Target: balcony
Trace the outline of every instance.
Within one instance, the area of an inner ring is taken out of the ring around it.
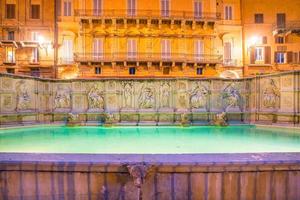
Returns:
[[[118,18],[127,19],[165,19],[184,20],[207,21],[214,21],[222,19],[220,13],[205,12],[197,13],[189,11],[174,11],[172,10],[163,12],[162,10],[125,10],[127,9],[119,10],[94,10],[83,9],[79,10],[75,10],[75,16],[78,17],[84,18],[101,19],[109,18],[110,19],[120,19]]]
[[[287,35],[293,33],[300,34],[300,21],[290,21],[284,24],[277,24],[273,26],[273,35],[282,34]]]
[[[74,58],[75,62],[87,63],[89,62],[93,63],[118,62],[167,62],[184,63],[207,64],[217,64],[222,63],[222,56],[213,54],[203,54],[199,55],[191,54],[184,54],[174,53],[170,54],[154,53],[113,53],[107,54],[85,53],[75,53]]]

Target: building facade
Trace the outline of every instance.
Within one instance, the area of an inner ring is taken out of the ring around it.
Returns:
[[[245,76],[257,74],[270,73],[283,71],[296,70],[300,70],[300,1],[290,0],[272,0],[272,2],[265,1],[263,4],[261,0],[242,0],[242,14],[244,50],[244,68]]]
[[[227,20],[223,20],[225,16],[222,8],[224,3],[219,3],[214,0],[190,1],[178,0],[174,1],[166,0],[149,1],[145,0],[132,0],[114,1],[100,0],[72,1],[62,0],[58,2],[59,18],[58,23],[59,35],[59,62],[58,73],[63,77],[67,76],[86,77],[167,77],[179,77],[218,76],[223,64],[223,42],[235,40],[236,50],[241,47],[241,30],[239,13],[233,16],[233,13],[227,13]],[[233,54],[226,57],[226,65],[241,66],[241,54]],[[231,25],[234,21],[239,24],[232,29]],[[235,36],[227,37],[227,32],[231,32]]]
[[[54,50],[53,46],[54,30],[54,2],[45,0],[0,0],[0,51],[0,72],[14,73],[34,76],[53,77],[55,76],[53,68],[54,64]]]
[[[288,0],[284,6],[277,0],[271,5],[273,9],[269,9],[269,2],[263,3],[257,0],[153,0],[57,0],[53,2],[42,0],[29,0],[25,1],[15,0],[1,0],[2,13],[0,21],[2,62],[0,67],[2,72],[36,75],[46,77],[69,78],[139,77],[230,77],[235,78],[265,72],[269,73],[276,71],[296,69],[300,54],[298,24],[297,20],[300,20],[300,2]],[[10,36],[13,29],[14,37]]]

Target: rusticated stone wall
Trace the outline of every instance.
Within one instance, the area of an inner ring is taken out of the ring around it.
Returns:
[[[299,71],[281,74],[236,80],[214,79],[129,79],[107,79],[85,80],[56,80],[38,79],[0,74],[1,88],[0,121],[1,125],[16,123],[42,123],[65,122],[69,113],[76,114],[78,123],[86,124],[100,124],[106,121],[115,124],[125,123],[130,124],[177,124],[182,123],[184,117],[187,124],[209,124],[216,113],[225,112],[230,123],[245,123],[254,122],[299,124]]]

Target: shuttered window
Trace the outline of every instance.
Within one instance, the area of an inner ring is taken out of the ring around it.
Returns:
[[[65,0],[64,3],[64,16],[71,16],[72,14],[72,10],[71,12],[72,6],[71,0]]]
[[[137,54],[137,43],[136,39],[128,39],[128,45],[127,43],[128,53],[128,58],[136,58]]]
[[[202,40],[196,40],[195,43],[195,48],[194,46],[195,50],[195,56],[196,60],[200,60],[203,59],[204,49],[204,44]]]
[[[69,63],[73,61],[73,41],[70,39],[65,39],[63,42],[63,50],[62,48],[63,52],[62,51],[63,58],[63,62],[65,63]]]
[[[103,58],[103,39],[101,38],[94,38],[93,43],[93,56],[95,60],[97,60]]]
[[[31,19],[40,19],[40,5],[31,5]]]
[[[171,45],[170,40],[166,39],[163,39],[161,42],[161,46],[162,58],[165,59],[169,59],[171,56]]]
[[[102,0],[93,0],[94,15],[96,16],[100,16],[102,13]]]
[[[224,7],[226,8],[225,9],[224,14],[225,20],[232,20],[233,18],[233,10],[232,6],[228,5]]]
[[[265,64],[271,64],[271,47],[270,46],[266,46],[265,48],[264,46],[264,58]]]
[[[170,5],[169,0],[161,0],[161,15],[164,17],[169,17],[169,14],[170,10],[169,12]]]
[[[264,15],[262,14],[255,14],[255,23],[258,24],[264,23]]]
[[[15,14],[16,5],[14,4],[6,4],[6,19],[15,19],[16,15]]]
[[[136,15],[136,0],[127,0],[127,13],[129,16],[133,16]]]
[[[287,63],[293,63],[293,52],[287,52]]]
[[[194,17],[197,18],[201,18],[202,16],[202,2],[198,0],[195,0],[194,5]]]

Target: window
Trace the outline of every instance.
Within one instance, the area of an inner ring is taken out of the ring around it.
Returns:
[[[275,43],[279,44],[283,44],[284,42],[284,37],[280,36],[277,36],[275,39]]]
[[[197,75],[203,75],[203,68],[197,68],[196,71]]]
[[[134,67],[130,67],[129,70],[129,74],[131,75],[135,75],[136,71],[136,68]]]
[[[129,16],[133,16],[136,15],[136,0],[127,0],[127,13]]]
[[[30,71],[31,76],[38,77],[40,76],[40,69],[38,68],[31,68]]]
[[[93,56],[94,60],[99,60],[103,58],[103,39],[101,38],[94,38],[93,43]]]
[[[37,47],[32,49],[31,63],[38,63],[39,61],[39,50]]]
[[[278,28],[285,28],[286,26],[286,17],[285,13],[278,13],[277,16],[277,24]]]
[[[6,55],[5,62],[8,63],[15,63],[15,48],[12,46],[7,46],[5,49]]]
[[[7,73],[14,74],[15,73],[15,69],[13,68],[7,68],[6,71]]]
[[[161,43],[161,49],[162,55],[162,59],[170,59],[171,57],[171,45],[170,40],[166,39],[163,39]]]
[[[137,43],[135,39],[128,39],[127,44],[128,54],[128,58],[136,58],[137,54]]]
[[[101,67],[95,67],[95,74],[101,74]]]
[[[195,48],[194,46],[195,50],[195,56],[196,60],[200,60],[203,59],[204,49],[204,44],[202,40],[196,40],[195,43]]]
[[[170,73],[170,67],[164,67],[163,70],[163,74],[165,75],[169,75]]]
[[[197,18],[201,18],[202,16],[202,2],[198,0],[195,0],[194,5],[194,17]]]
[[[15,6],[16,8],[15,4],[6,4],[6,18],[9,19],[15,19]]]
[[[256,47],[255,50],[255,60],[258,61],[264,61],[264,50],[263,52],[264,48],[262,47]]]
[[[275,53],[276,57],[276,63],[281,64],[285,63],[285,53],[283,52],[277,52]]]
[[[233,11],[232,6],[227,5],[226,7],[225,5],[225,15],[224,13],[225,17],[225,20],[232,20],[233,18]]]
[[[64,16],[71,16],[72,14],[70,13],[72,13],[71,9],[72,7],[71,0],[64,0]]]
[[[65,39],[63,42],[62,55],[64,64],[65,63],[69,63],[73,62],[73,41],[70,39]]]
[[[94,15],[96,16],[100,16],[102,12],[102,0],[95,0],[93,1],[94,11]]]
[[[40,19],[40,5],[31,5],[31,19]]]
[[[7,38],[9,40],[14,40],[15,36],[14,38],[15,35],[15,32],[13,31],[8,31]]]
[[[164,17],[169,17],[169,9],[170,5],[169,4],[169,0],[161,0],[161,15]]]
[[[258,24],[264,23],[264,15],[262,14],[255,14],[255,23]]]

